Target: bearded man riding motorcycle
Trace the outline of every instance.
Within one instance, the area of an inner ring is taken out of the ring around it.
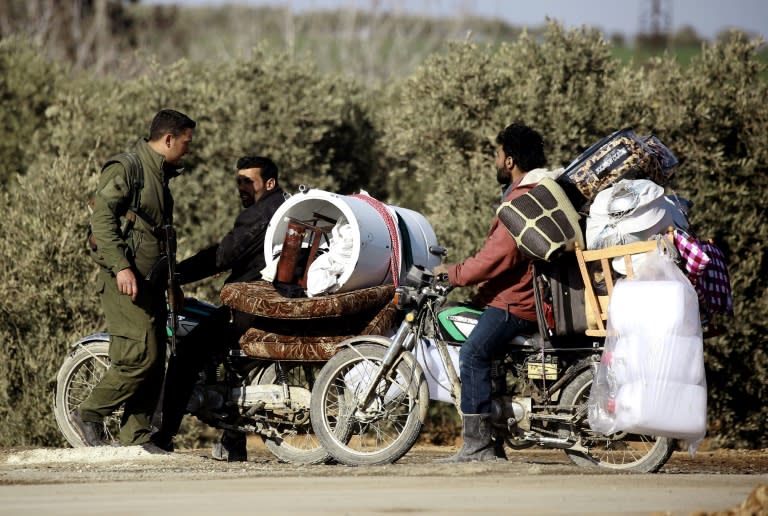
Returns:
[[[454,456],[436,461],[449,463],[506,459],[502,442],[493,440],[491,428],[491,361],[504,352],[504,347],[515,335],[536,332],[536,314],[533,287],[532,261],[522,254],[510,234],[500,222],[498,217],[494,217],[483,247],[473,256],[458,264],[442,264],[433,269],[434,274],[447,273],[450,284],[457,286],[479,285],[477,295],[471,304],[485,309],[477,325],[461,348],[459,362],[461,385],[461,401],[463,446]],[[496,156],[497,181],[502,185],[502,202],[509,201],[527,193],[536,183],[523,181],[528,172],[543,167],[546,162],[542,139],[539,133],[527,126],[518,123],[507,126],[495,139],[498,146]]]
[[[194,282],[227,270],[232,270],[225,283],[258,281],[261,277],[261,271],[265,266],[263,246],[267,227],[273,215],[284,201],[285,196],[278,183],[278,167],[271,159],[259,156],[245,156],[238,159],[236,181],[243,209],[235,220],[233,229],[218,243],[179,263],[176,269],[181,284]],[[162,407],[162,421],[160,429],[150,437],[154,444],[167,451],[173,451],[173,439],[178,431],[199,373],[212,355],[238,346],[238,340],[250,325],[253,316],[222,306],[209,318],[200,323],[185,339],[184,344],[169,361],[165,379]],[[247,461],[246,434],[225,430],[220,442],[215,444],[212,452],[213,458],[220,460]]]

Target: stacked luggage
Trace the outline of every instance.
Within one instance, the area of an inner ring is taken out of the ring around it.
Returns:
[[[675,195],[667,195],[664,188],[679,163],[672,152],[655,135],[640,137],[628,127],[605,137],[578,156],[555,180],[543,180],[525,195],[502,205],[497,214],[522,251],[534,259],[535,292],[541,333],[549,338],[605,337],[603,357],[592,388],[589,405],[591,428],[606,434],[622,431],[687,439],[692,452],[704,436],[706,428],[706,384],[703,365],[702,324],[713,312],[732,313],[729,285],[726,299],[715,299],[707,289],[707,266],[715,264],[709,272],[727,278],[724,262],[714,243],[699,241],[691,231],[687,216],[692,203]]]

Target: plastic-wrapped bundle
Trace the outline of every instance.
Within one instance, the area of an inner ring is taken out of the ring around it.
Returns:
[[[613,324],[614,331],[621,335],[639,335],[646,337],[696,335],[700,330],[700,319],[698,313],[688,309],[689,305],[698,303],[698,296],[688,280],[683,277],[685,283],[678,281],[618,281],[611,295],[609,310],[609,319]]]
[[[636,335],[625,335],[616,341],[612,352],[606,352],[603,358],[607,367],[611,368],[616,384],[627,384],[639,381],[647,381],[652,382],[667,381],[691,384],[700,384],[704,379],[704,363],[690,358],[702,354],[702,339],[697,336],[677,336],[643,337]]]
[[[650,253],[638,269],[634,278],[618,280],[612,294],[608,311],[607,335],[602,359],[596,373],[589,400],[589,422],[592,429],[605,434],[627,432],[684,439],[689,443],[689,452],[694,453],[706,433],[706,381],[704,373],[703,342],[696,292],[680,269],[664,253]]]
[[[615,423],[618,428],[631,429],[633,433],[666,436],[693,441],[701,439],[702,429],[706,427],[706,411],[707,395],[705,386],[667,381],[653,382],[636,381],[621,386],[613,403],[613,409],[616,419]]]

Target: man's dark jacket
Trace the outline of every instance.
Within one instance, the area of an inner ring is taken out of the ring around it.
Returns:
[[[267,227],[272,217],[285,199],[282,189],[278,187],[267,191],[262,198],[242,211],[235,220],[234,228],[224,236],[221,242],[203,250],[178,264],[176,270],[180,277],[180,283],[184,284],[200,280],[226,270],[232,270],[225,283],[255,281],[261,279],[261,270],[265,267],[264,250],[264,241]]]

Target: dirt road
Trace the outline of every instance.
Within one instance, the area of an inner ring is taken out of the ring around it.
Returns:
[[[160,514],[167,516],[178,514],[512,514],[710,514],[738,507],[760,485],[768,486],[768,450],[755,452],[737,451],[699,452],[694,459],[683,452],[676,452],[660,473],[651,475],[619,474],[575,467],[561,451],[511,452],[509,462],[496,464],[436,465],[430,461],[451,452],[449,448],[418,446],[396,464],[358,469],[338,465],[302,466],[278,463],[263,447],[251,447],[247,463],[222,463],[208,459],[210,450],[190,450],[173,454],[151,455],[136,447],[107,450],[79,449],[7,450],[0,452],[0,515],[49,514]],[[764,501],[763,514],[768,514],[768,499]]]

